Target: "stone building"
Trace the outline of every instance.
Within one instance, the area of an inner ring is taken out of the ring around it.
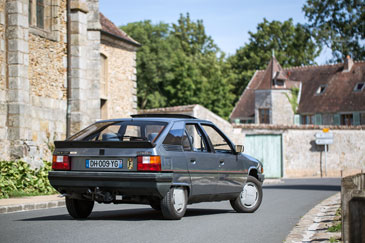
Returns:
[[[22,159],[36,166],[43,160],[49,160],[54,140],[65,139],[67,126],[71,134],[81,129],[100,118],[124,117],[136,112],[136,51],[139,44],[118,28],[109,20],[99,13],[99,0],[0,0],[0,147],[1,155],[0,160]],[[69,6],[69,14],[66,13]]]
[[[337,125],[361,125],[365,124],[365,61],[355,62],[349,57],[342,63],[332,65],[295,67],[283,69],[274,56],[265,70],[257,70],[240,98],[230,116],[231,121],[237,124],[245,124],[249,123],[264,124],[276,124],[287,125],[294,124]],[[289,100],[297,104],[297,108],[293,107]]]

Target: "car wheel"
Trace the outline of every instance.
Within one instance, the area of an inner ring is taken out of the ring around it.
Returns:
[[[181,219],[184,215],[186,211],[187,203],[187,193],[184,187],[172,187],[161,201],[161,210],[163,215],[165,219],[177,220]]]
[[[88,217],[91,213],[94,205],[94,201],[82,200],[76,199],[72,199],[68,197],[66,197],[66,206],[69,213],[73,218],[78,219],[83,219]]]
[[[247,180],[240,195],[235,199],[230,201],[231,205],[232,205],[233,209],[239,213],[252,213],[256,211],[259,207],[262,201],[263,196],[261,183],[254,177],[250,176],[248,176]]]

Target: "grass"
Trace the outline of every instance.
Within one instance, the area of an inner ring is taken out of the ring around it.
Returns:
[[[328,228],[328,231],[331,232],[337,232],[341,231],[342,227],[342,223],[340,221],[339,223],[332,226]]]
[[[340,242],[340,241],[333,237],[332,237],[329,239],[330,243]]]

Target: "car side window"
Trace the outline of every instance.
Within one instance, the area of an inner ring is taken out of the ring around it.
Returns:
[[[210,125],[204,124],[202,124],[202,126],[209,138],[215,151],[217,152],[228,153],[233,153],[233,152],[229,144],[223,136],[218,132],[216,128]]]
[[[173,126],[171,128],[169,132],[165,138],[163,142],[163,145],[167,145],[169,146],[164,148],[171,151],[182,151],[182,140],[184,132],[184,122],[175,122]]]
[[[208,152],[206,142],[199,129],[197,125],[195,124],[187,124],[185,128],[188,140],[189,140],[192,147],[191,149],[192,151],[201,152]]]

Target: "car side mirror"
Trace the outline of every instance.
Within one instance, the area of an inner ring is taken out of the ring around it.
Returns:
[[[235,145],[235,147],[236,153],[240,153],[244,152],[244,146],[242,145]]]

